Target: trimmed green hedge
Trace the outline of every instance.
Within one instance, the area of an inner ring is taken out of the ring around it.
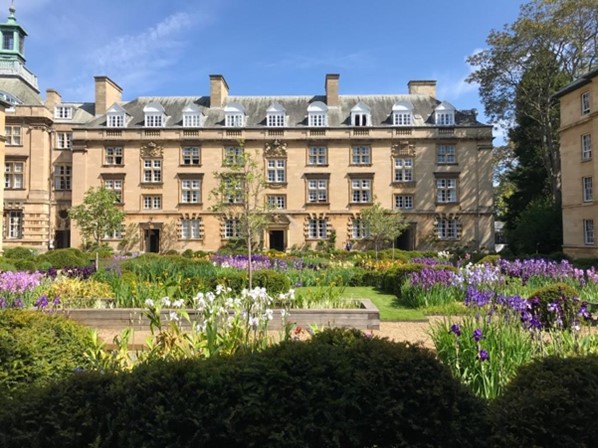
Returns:
[[[432,446],[455,447],[481,446],[487,433],[485,404],[465,389],[435,357],[432,352],[420,347],[367,337],[356,331],[330,330],[317,335],[309,342],[288,342],[254,354],[177,362],[160,362],[140,366],[130,373],[115,376],[92,373],[80,374],[42,390],[32,391],[0,407],[0,441],[7,447],[27,446],[96,447],[139,446],[148,447],[264,447],[395,446],[428,447]]]

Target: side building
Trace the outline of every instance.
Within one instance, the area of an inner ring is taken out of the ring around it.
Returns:
[[[561,122],[559,129],[562,185],[563,241],[563,251],[568,255],[575,257],[598,257],[598,243],[595,227],[598,223],[598,201],[593,197],[598,195],[593,192],[594,179],[598,179],[598,158],[593,156],[592,144],[598,137],[598,68],[588,73],[559,91],[555,96],[560,100]]]

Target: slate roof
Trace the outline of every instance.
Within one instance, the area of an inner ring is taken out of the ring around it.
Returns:
[[[27,83],[15,76],[0,76],[0,90],[9,93],[17,98],[25,105],[43,105],[43,102],[38,92],[28,85]]]
[[[414,126],[434,126],[433,117],[434,109],[442,102],[428,95],[416,94],[405,94],[403,95],[340,95],[339,100],[339,107],[329,107],[328,112],[328,127],[350,126],[351,108],[361,101],[371,109],[372,127],[392,125],[392,108],[395,103],[408,100],[413,106]],[[125,127],[142,127],[144,123],[143,107],[156,101],[164,107],[167,118],[165,127],[173,127],[182,126],[182,110],[190,104],[197,104],[205,118],[203,127],[219,127],[224,125],[224,113],[221,107],[210,107],[210,98],[206,96],[192,96],[188,97],[140,97],[132,101],[120,103],[130,117]],[[307,108],[310,103],[317,101],[326,102],[326,96],[237,96],[229,95],[226,99],[226,103],[238,103],[245,108],[247,120],[245,128],[266,127],[266,110],[275,102],[283,106],[286,111],[288,127],[307,126]],[[482,125],[476,118],[475,110],[457,110],[455,114],[455,125],[470,126]],[[106,125],[106,115],[91,120],[84,127],[102,127]]]

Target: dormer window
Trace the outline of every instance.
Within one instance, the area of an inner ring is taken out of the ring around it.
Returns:
[[[109,108],[106,113],[106,126],[109,127],[116,127],[116,128],[125,126],[125,122],[126,112],[119,104],[115,104]]]
[[[442,102],[439,106],[436,107],[435,112],[435,121],[436,125],[443,126],[451,126],[455,124],[455,108],[450,103],[446,102]]]
[[[156,102],[152,102],[147,105],[143,108],[145,118],[144,127],[162,127],[165,125],[166,119],[165,111],[162,105]]]
[[[59,119],[63,119],[68,120],[72,119],[73,112],[73,108],[74,107],[70,106],[58,105],[60,106],[55,106],[54,113],[54,118]]]
[[[394,126],[412,126],[413,122],[413,107],[411,103],[407,101],[401,101],[393,105],[392,112],[392,122]]]
[[[183,127],[200,127],[202,123],[202,115],[199,106],[195,104],[190,104],[184,108],[182,112],[183,114]]]
[[[267,126],[272,127],[284,127],[285,125],[286,111],[283,106],[278,103],[274,103],[266,110],[266,116]]]
[[[308,115],[308,126],[315,127],[325,127],[328,125],[327,116],[327,112],[328,108],[323,102],[317,101],[310,104],[307,109]]]
[[[224,110],[225,116],[225,127],[243,127],[245,124],[245,108],[241,104],[235,103],[230,103],[225,106]]]
[[[351,109],[351,125],[356,127],[367,126],[371,126],[371,116],[370,109],[367,105],[360,101]]]

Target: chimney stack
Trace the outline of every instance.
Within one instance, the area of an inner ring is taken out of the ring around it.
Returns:
[[[214,108],[215,107],[219,108],[223,106],[228,95],[229,88],[227,83],[223,76],[219,74],[210,75],[210,107]]]
[[[325,82],[326,100],[327,107],[339,107],[339,94],[338,90],[339,80],[339,74],[327,74]]]
[[[54,107],[62,102],[62,99],[60,94],[57,90],[50,88],[46,90],[46,99],[45,104],[46,108],[50,110],[53,115]]]
[[[428,95],[436,99],[436,81],[432,80],[413,80],[408,83],[409,94],[417,94]]]
[[[95,115],[97,116],[105,114],[108,108],[115,103],[122,101],[122,88],[119,86],[107,76],[95,76]]]

